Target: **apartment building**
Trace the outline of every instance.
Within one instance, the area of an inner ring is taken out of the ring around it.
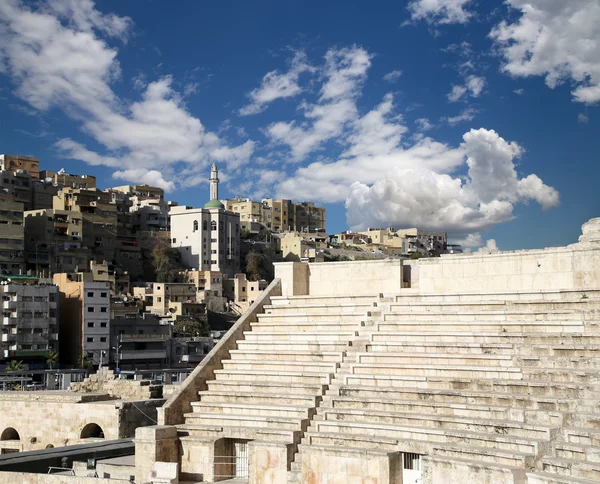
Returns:
[[[53,184],[52,181],[43,180],[39,180],[26,171],[22,170],[12,171],[5,170],[0,172],[0,191],[8,192],[14,196],[16,201],[23,203],[24,210],[34,210],[52,208],[53,204],[53,198],[58,192],[58,187]]]
[[[250,307],[259,296],[262,291],[267,288],[268,284],[267,280],[253,281],[248,281],[246,275],[243,273],[237,273],[233,278],[223,277],[223,291],[228,295],[231,300],[231,305],[234,310],[242,314]]]
[[[60,273],[53,276],[54,283],[58,286],[60,293],[60,329],[61,333],[60,346],[60,358],[62,363],[77,366],[81,365],[82,359],[86,359],[96,366],[107,364],[110,347],[110,285],[106,282],[96,282],[87,280],[83,274],[70,274]]]
[[[219,272],[232,276],[240,270],[240,218],[239,214],[226,210],[224,205],[218,199],[218,171],[213,163],[210,181],[211,200],[205,204],[203,208],[195,208],[184,206],[173,207],[169,210],[171,230],[171,247],[178,249],[181,255],[182,262],[194,270],[209,270],[215,272]]]
[[[43,368],[49,352],[54,351],[59,351],[59,326],[57,321],[59,296],[57,286],[48,284],[41,285],[34,283],[37,279],[24,276],[4,279],[0,286],[0,296],[2,307],[2,325],[0,347],[0,361],[5,362],[11,359],[22,361],[31,368]]]
[[[447,232],[425,230],[417,228],[395,230],[399,237],[405,238],[407,242],[406,253],[418,252],[425,255],[430,254],[438,255],[447,252]]]
[[[104,191],[109,194],[111,202],[116,208],[116,214],[117,222],[115,234],[116,235],[115,246],[115,264],[129,273],[131,277],[137,278],[142,276],[143,272],[141,250],[134,227],[134,216],[131,212],[132,202],[127,194],[112,189],[108,189]]]
[[[21,170],[25,171],[30,174],[33,178],[38,179],[40,178],[39,159],[32,157],[20,155],[0,154],[0,170],[7,170],[13,172]]]
[[[257,233],[262,229],[268,229],[275,232],[291,231],[308,232],[324,231],[326,226],[326,209],[315,206],[314,202],[308,202],[294,203],[290,200],[276,200],[269,198],[263,199],[260,203],[249,199],[235,198],[225,201],[226,210],[240,214],[240,222],[242,230]]]
[[[13,196],[4,192],[0,192],[0,274],[12,274],[16,275],[25,273],[24,244],[23,209],[23,204],[15,201]]]
[[[197,300],[206,304],[207,309],[214,311],[221,311],[225,310],[226,298],[223,293],[223,283],[224,277],[220,272],[210,271],[186,271],[179,273],[184,282],[193,284],[196,288]]]
[[[205,314],[206,306],[198,300],[198,292],[194,283],[151,283],[144,287],[133,287],[133,296],[144,301],[146,305],[146,310],[159,316],[168,316],[174,318],[181,316],[197,317]],[[203,292],[199,293],[203,296]]]
[[[57,172],[49,170],[43,170],[40,174],[40,179],[48,181],[61,188],[90,189],[96,189],[96,177],[89,175],[76,175],[67,173],[62,169]]]
[[[327,249],[328,245],[328,236],[325,234],[293,232],[287,232],[276,238],[281,256],[284,260],[289,261],[319,262],[319,256],[322,250]]]
[[[89,263],[89,251],[82,249],[83,220],[81,212],[47,209],[43,210],[25,211],[24,217],[25,251],[28,270],[41,277],[51,277],[52,274],[60,272],[77,272],[88,269]]]

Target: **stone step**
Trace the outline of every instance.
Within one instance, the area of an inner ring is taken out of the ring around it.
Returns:
[[[582,478],[595,480],[595,482],[600,482],[600,464],[597,463],[583,462],[573,459],[567,459],[555,457],[550,457],[542,459],[542,471],[558,474],[564,476],[570,476],[578,478]]]
[[[567,477],[545,472],[526,472],[527,482],[532,482],[536,484],[598,484],[597,481],[593,480],[579,478],[575,478],[571,476]]]
[[[511,332],[524,333],[528,332],[575,333],[580,333],[584,332],[585,324],[580,321],[531,321],[529,322],[521,320],[517,321],[454,321],[450,320],[446,321],[421,319],[416,318],[405,321],[387,321],[375,324],[377,331],[381,333],[392,332],[407,332],[413,329],[420,332],[424,331],[435,332],[455,331],[456,332]]]
[[[539,312],[549,310],[558,310],[560,311],[571,310],[575,311],[596,308],[600,305],[600,298],[587,299],[569,300],[517,300],[513,301],[497,300],[466,301],[462,302],[458,301],[441,302],[423,301],[401,302],[395,302],[390,304],[390,312],[406,312],[413,311],[420,312],[425,311],[433,313],[448,312],[489,311],[512,311],[526,309],[524,310]]]
[[[332,375],[314,372],[294,371],[251,370],[237,370],[221,369],[219,370],[214,370],[215,380],[243,380],[247,379],[251,380],[264,381],[265,378],[282,383],[324,384],[325,385],[329,383]]]
[[[600,414],[594,414],[584,413],[581,411],[577,411],[572,417],[570,422],[570,426],[578,428],[583,428],[587,429],[591,431],[600,431]]]
[[[393,439],[406,450],[426,454],[430,453],[433,445],[446,444],[462,444],[499,449],[532,453],[536,453],[542,441],[534,438],[456,429],[451,432],[445,430],[420,426],[396,425],[349,421],[323,420],[321,421],[314,421],[307,431],[304,437],[332,434],[337,434],[341,438],[348,437],[348,444],[352,440],[350,436],[354,437],[356,446],[362,448],[368,448],[370,439]]]
[[[370,304],[380,298],[376,293],[372,295],[366,295],[326,296],[271,296],[271,305],[275,307],[288,306],[294,306],[301,307],[308,304],[309,306],[317,304],[328,305],[351,304]]]
[[[591,369],[585,370],[581,369],[559,368],[549,368],[527,367],[522,368],[524,379],[535,380],[543,380],[557,382],[568,382],[586,384],[600,381],[600,376],[595,369]]]
[[[541,292],[539,291],[505,291],[491,292],[485,291],[471,292],[419,293],[417,289],[407,289],[394,296],[395,302],[404,302],[408,303],[417,302],[431,303],[436,302],[455,302],[488,301],[495,300],[502,301],[577,301],[589,299],[600,298],[600,288],[589,288],[585,290],[549,290]]]
[[[206,414],[204,413],[227,415],[250,416],[281,417],[293,419],[306,419],[310,417],[312,413],[309,407],[273,405],[262,404],[258,402],[254,402],[250,401],[242,403],[226,403],[220,402],[216,403],[200,401],[201,402],[191,402],[193,413],[197,413]]]
[[[600,346],[594,345],[580,345],[564,344],[562,345],[533,345],[527,348],[527,352],[532,355],[547,356],[585,358],[600,358]],[[519,348],[521,354],[525,354],[524,348]]]
[[[492,449],[484,447],[477,447],[469,445],[442,445],[444,446],[435,447],[433,453],[438,456],[454,457],[477,461],[478,462],[490,462],[496,464],[507,466],[522,467],[527,467],[535,460],[535,455],[531,454],[514,451],[504,451],[500,449]]]
[[[516,353],[515,345],[509,343],[505,344],[499,343],[494,344],[478,343],[467,343],[417,342],[388,341],[384,342],[368,342],[366,349],[368,353],[378,353],[382,352],[389,353],[423,353],[427,354],[432,353],[455,354],[505,354],[512,355]]]
[[[364,322],[359,320],[355,321],[337,321],[332,318],[332,321],[312,321],[298,322],[290,321],[270,322],[272,321],[251,323],[252,331],[261,332],[287,331],[292,332],[319,332],[321,331],[328,332],[339,331],[337,332],[352,331],[359,327],[364,326]]]
[[[301,430],[302,422],[304,419],[299,418],[279,417],[267,415],[248,415],[226,414],[219,414],[194,412],[184,414],[186,425],[195,425],[193,424],[228,427],[263,428],[293,430]]]
[[[419,312],[415,311],[387,311],[382,314],[382,318],[384,322],[404,322],[427,321],[443,323],[490,322],[507,322],[550,323],[554,322],[573,323],[579,322],[580,324],[585,320],[587,316],[592,316],[595,311],[551,310],[542,311],[526,310],[505,310],[494,311],[463,311],[452,313],[435,313],[425,310]]]
[[[522,365],[522,366],[530,368],[564,369],[568,368],[578,370],[596,370],[600,368],[600,353],[594,357],[586,356],[578,357],[556,356],[522,356],[518,358]]]
[[[521,369],[508,367],[504,368],[485,366],[464,365],[466,366],[454,365],[414,364],[400,364],[351,364],[351,371],[353,375],[380,375],[397,376],[449,377],[486,379],[515,379],[521,376]]]
[[[270,380],[251,378],[253,379],[207,380],[208,391],[213,392],[243,392],[272,393],[276,395],[288,392],[291,394],[308,395],[321,395],[325,390],[328,385],[321,383],[281,382]]]
[[[548,440],[550,436],[550,427],[538,424],[534,425],[506,420],[482,419],[458,417],[441,415],[432,415],[403,412],[366,411],[355,409],[328,409],[322,416],[323,420],[341,420],[347,422],[351,421],[355,422],[409,426],[448,430],[466,430],[484,433],[499,434],[521,437],[533,438],[539,440]]]
[[[398,352],[381,353],[367,352],[365,353],[357,353],[356,362],[366,364],[387,364],[391,363],[404,364],[408,364],[414,361],[414,364],[455,365],[492,366],[508,367],[513,366],[513,357],[509,355],[481,355],[459,354],[429,353],[408,352],[404,353]]]
[[[230,350],[230,356],[232,361],[243,360],[280,360],[288,362],[312,362],[316,361],[331,362],[339,362],[344,358],[345,351],[332,351],[322,352],[316,351],[286,350],[282,349],[272,350],[265,349],[257,350],[239,349],[237,350]]]
[[[338,389],[339,398],[362,399],[369,401],[375,397],[383,401],[390,400],[464,404],[477,405],[493,405],[518,409],[536,409],[550,411],[570,412],[578,403],[573,399],[523,394],[510,394],[491,391],[481,392],[465,390],[440,390],[424,388],[389,388],[366,386],[343,386]],[[324,401],[333,397],[329,396]]]
[[[261,360],[237,360],[223,360],[222,365],[224,370],[255,370],[260,371],[264,370],[273,371],[287,370],[294,371],[309,372],[329,374],[334,374],[340,364],[333,362],[325,362],[295,361],[271,360],[267,359]]]
[[[321,332],[317,331],[305,332],[285,332],[287,331],[259,332],[249,331],[244,333],[244,338],[248,341],[268,342],[273,341],[287,341],[294,342],[298,341],[309,342],[315,341],[320,343],[334,341],[348,341],[358,334],[356,331],[343,331]]]
[[[386,332],[380,331],[373,334],[370,343],[384,345],[388,342],[434,343],[438,342],[447,343],[479,343],[483,344],[498,343],[521,345],[533,345],[537,344],[552,345],[600,345],[600,334],[586,333],[563,333],[517,332],[461,331],[446,330],[426,331],[422,327],[420,331],[402,331]]]
[[[564,429],[564,436],[567,443],[582,445],[590,445],[595,447],[600,448],[600,431],[595,430],[587,428],[579,428],[570,426],[570,427]]]
[[[374,306],[373,302],[364,301],[357,303],[343,303],[339,304],[327,303],[308,303],[301,305],[267,305],[262,307],[265,314],[282,315],[303,313],[301,314],[348,314],[359,313],[366,314],[367,311],[376,310],[378,306]]]
[[[317,395],[289,394],[289,385],[279,394],[254,392],[226,391],[202,391],[198,392],[201,402],[212,403],[247,403],[249,402],[258,404],[309,407],[315,407],[317,403]],[[193,405],[197,402],[192,402]]]
[[[239,340],[237,343],[238,351],[255,351],[259,350],[271,352],[290,351],[297,351],[315,353],[319,354],[334,353],[340,353],[348,350],[349,346],[348,341],[330,341],[326,342],[318,341],[313,341],[309,342],[303,341],[288,341],[284,340],[274,341],[258,341]]]
[[[562,425],[565,413],[552,410],[526,409],[513,408],[509,406],[498,406],[450,403],[437,401],[433,402],[410,400],[375,398],[371,399],[325,395],[317,413],[321,415],[332,409],[358,409],[367,411],[397,412],[401,413],[408,412],[414,412],[421,414],[452,416],[464,418],[503,420],[555,426]]]
[[[557,457],[567,459],[582,461],[587,461],[595,463],[600,463],[600,448],[597,446],[577,444],[567,443],[558,443],[554,445],[554,452]]]
[[[260,323],[279,323],[283,324],[302,323],[314,324],[332,322],[342,322],[355,323],[365,319],[367,312],[339,313],[327,313],[309,314],[301,312],[296,313],[282,314],[271,314],[261,313],[257,315],[258,321]]]
[[[292,429],[294,430],[252,426],[254,427],[234,426],[216,426],[197,424],[191,424],[187,423],[177,426],[180,438],[224,438],[245,439],[287,443],[299,443],[301,438],[302,433],[300,430]]]

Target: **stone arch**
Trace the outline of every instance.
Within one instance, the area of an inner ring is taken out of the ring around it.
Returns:
[[[0,436],[0,440],[4,441],[9,440],[20,440],[20,436],[18,432],[13,428],[9,427],[4,430]]]
[[[81,432],[80,439],[85,439],[89,438],[102,439],[104,438],[104,431],[100,426],[95,423],[89,423],[83,428]]]
[[[47,444],[49,445],[46,445],[45,449],[51,449],[55,447],[51,444]]]

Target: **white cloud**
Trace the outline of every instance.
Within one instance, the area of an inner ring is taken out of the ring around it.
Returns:
[[[239,110],[239,114],[243,116],[256,114],[265,110],[268,104],[277,99],[283,99],[293,97],[302,92],[302,88],[298,85],[300,74],[307,72],[313,72],[316,70],[309,64],[305,53],[298,50],[290,62],[290,67],[287,73],[281,73],[275,70],[267,73],[263,78],[260,87],[253,90],[247,95],[252,102]]]
[[[506,3],[521,14],[514,22],[501,21],[490,33],[504,59],[503,70],[514,77],[544,76],[548,87],[553,88],[567,81],[573,82],[576,86],[572,93],[574,101],[589,104],[600,102],[600,3],[596,0],[570,0],[566,1],[552,0],[507,0]]]
[[[299,124],[295,122],[279,122],[271,124],[266,131],[269,138],[277,144],[287,145],[291,149],[292,158],[297,161],[301,160],[309,153],[320,148],[324,142],[340,135],[348,123],[356,119],[358,115],[355,100],[366,77],[366,73],[371,63],[371,56],[361,47],[354,46],[349,48],[337,49],[331,49],[326,53],[323,74],[325,81],[320,91],[320,96],[316,104],[301,103],[306,122]]]
[[[34,11],[17,0],[0,1],[0,53],[15,84],[17,95],[36,109],[44,111],[57,106],[79,122],[85,132],[106,149],[104,154],[92,151],[80,143],[69,138],[57,141],[56,146],[64,157],[120,168],[119,177],[131,176],[130,181],[138,182],[143,170],[156,170],[172,177],[164,186],[177,179],[178,173],[171,168],[183,161],[188,171],[188,178],[202,171],[211,161],[218,160],[235,167],[246,162],[253,151],[254,142],[249,141],[240,146],[231,147],[215,134],[207,131],[200,121],[188,112],[180,96],[172,87],[172,78],[168,76],[148,84],[143,76],[135,76],[134,85],[142,91],[140,100],[127,104],[111,89],[111,83],[120,78],[120,67],[116,58],[117,50],[108,46],[99,34],[125,38],[131,25],[130,19],[100,13],[90,0],[49,0]]]
[[[473,120],[478,111],[472,107],[468,107],[456,116],[452,117],[446,117],[442,118],[442,121],[446,121],[450,126],[454,126],[462,122],[469,121]]]
[[[175,184],[170,181],[165,181],[161,172],[156,170],[147,170],[142,168],[140,169],[132,169],[113,173],[113,178],[127,180],[137,180],[141,184],[145,184],[161,188],[167,191],[173,191],[175,188]]]
[[[483,247],[480,247],[476,252],[475,250],[475,254],[491,254],[496,253],[500,251],[495,240],[496,239],[488,239]]]
[[[523,95],[525,91],[524,90],[523,88],[518,88],[520,89],[515,89],[513,92],[518,95],[521,96]]]
[[[422,132],[430,130],[434,128],[435,126],[430,122],[428,118],[420,118],[415,120],[415,124],[417,125],[417,129]]]
[[[463,24],[468,22],[473,15],[467,8],[471,0],[412,0],[408,6],[412,21],[418,21],[423,20],[430,24]]]
[[[580,113],[578,116],[578,122],[582,124],[587,124],[589,121],[589,117],[584,113]]]
[[[390,72],[383,76],[383,80],[388,81],[386,82],[392,83],[396,82],[402,75],[402,71],[400,70],[394,70]]]
[[[483,77],[472,75],[468,75],[465,79],[465,85],[453,85],[451,92],[446,96],[450,102],[456,102],[462,99],[467,94],[474,98],[478,98],[485,88],[486,82],[485,78]]]
[[[460,100],[467,92],[467,88],[465,86],[459,85],[453,85],[451,92],[447,95],[448,100],[451,102],[456,102]]]
[[[483,241],[482,237],[480,233],[476,232],[477,233],[471,233],[461,238],[453,238],[452,243],[461,245],[464,249],[470,249],[483,246]]]

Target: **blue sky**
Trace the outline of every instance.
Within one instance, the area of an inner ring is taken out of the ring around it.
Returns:
[[[272,1],[243,2],[42,0],[38,2],[1,1],[0,12],[0,152],[39,156],[42,168],[97,175],[101,188],[128,183],[147,183],[165,187],[169,199],[197,207],[207,201],[209,164],[218,163],[222,180],[220,196],[277,197],[316,201],[328,208],[328,232],[377,226],[417,226],[448,231],[453,239],[469,247],[530,248],[575,243],[583,222],[600,214],[599,178],[600,4],[597,0],[508,0],[503,4],[470,0],[432,0],[360,2]]]

